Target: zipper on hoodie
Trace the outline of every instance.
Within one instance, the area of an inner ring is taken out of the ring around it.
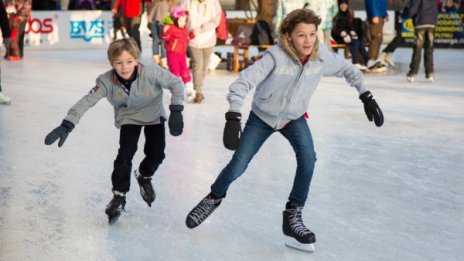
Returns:
[[[304,69],[304,67],[300,62],[299,66],[299,70],[298,75],[294,81],[292,85],[294,87],[291,87],[287,94],[287,95],[289,98],[288,99],[286,98],[287,103],[286,104],[283,111],[280,114],[274,129],[277,130],[277,128],[282,119],[282,115],[287,111],[288,106],[291,102],[291,100],[293,96],[293,92],[296,85],[296,84],[300,78]]]

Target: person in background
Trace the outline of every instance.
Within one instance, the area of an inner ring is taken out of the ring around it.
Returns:
[[[310,3],[309,8],[313,10],[320,16],[322,21],[318,31],[318,37],[319,41],[327,46],[330,51],[331,49],[331,33],[333,26],[333,19],[337,12],[338,11],[337,0],[311,0]]]
[[[220,22],[222,9],[219,0],[183,0],[181,5],[189,12],[190,18],[188,21],[188,30],[193,32],[196,37],[190,40],[188,45],[192,66],[194,88],[196,92],[194,100],[195,103],[200,103],[204,100],[203,87],[203,82],[208,71],[208,67],[213,49],[216,44],[216,29]]]
[[[413,23],[415,28],[415,37],[413,49],[413,53],[411,58],[410,69],[406,76],[409,82],[414,82],[419,70],[421,58],[422,49],[424,49],[424,58],[425,76],[428,82],[434,82],[434,59],[433,55],[434,47],[434,36],[435,28],[438,18],[438,10],[437,6],[433,1],[427,0],[410,0],[408,7],[409,7],[409,16],[413,19]]]
[[[370,35],[371,39],[369,45],[368,52],[370,60],[367,62],[367,66],[371,71],[374,70],[377,72],[383,72],[387,71],[385,64],[380,61],[379,56],[380,50],[383,40],[383,27],[385,22],[388,18],[387,7],[387,0],[365,0],[365,6]]]
[[[29,19],[31,15],[32,5],[32,0],[23,0],[21,4],[18,9],[18,14],[22,17],[21,22],[19,26],[19,34],[18,43],[20,54],[21,60],[24,56],[24,45],[25,31],[28,19]]]
[[[193,101],[195,94],[191,77],[187,64],[187,49],[188,41],[195,37],[193,32],[188,32],[186,25],[189,14],[187,10],[180,6],[176,6],[170,11],[170,16],[166,18],[162,36],[165,42],[165,46],[167,53],[167,61],[169,69],[173,74],[181,78],[185,85],[187,97],[187,101]]]
[[[138,46],[141,51],[142,49],[140,34],[140,30],[139,30],[141,22],[141,18],[143,11],[143,4],[142,0],[116,0],[115,4],[112,10],[113,15],[116,14],[120,6],[122,6],[122,11],[124,15],[125,28],[130,37],[131,37],[136,41]]]
[[[60,5],[58,4],[56,0],[36,0],[32,1],[32,10],[55,10],[59,9]]]
[[[359,63],[359,54],[360,52],[365,62],[369,60],[369,56],[365,48],[363,43],[357,33],[353,23],[354,19],[354,12],[351,11],[348,4],[348,0],[339,0],[339,10],[333,19],[333,23],[332,36],[335,42],[349,45],[353,63],[356,67],[362,71],[367,71],[367,67]]]
[[[392,67],[396,67],[396,65],[393,60],[393,54],[396,49],[400,46],[403,40],[401,33],[402,28],[403,18],[402,17],[404,13],[406,16],[410,9],[406,6],[402,7],[399,11],[395,12],[395,36],[383,50],[380,56],[380,60],[384,63],[385,63]]]
[[[275,15],[273,20],[274,32],[274,39],[277,39],[280,31],[280,26],[282,22],[286,15],[294,10],[303,8],[307,8],[310,7],[310,1],[308,0],[277,0],[276,6],[276,10]]]
[[[160,65],[164,68],[168,68],[166,57],[166,52],[164,40],[161,35],[163,31],[163,23],[164,19],[168,17],[170,11],[173,6],[173,1],[167,0],[153,0],[147,9],[149,10],[147,18],[148,24],[148,29],[151,31],[152,45],[153,60],[156,64]]]
[[[221,13],[221,19],[219,24],[217,28],[216,29],[217,45],[223,45],[225,44],[227,39],[228,39],[228,32],[227,15],[225,10],[222,10]]]
[[[197,227],[211,215],[224,199],[231,184],[244,173],[251,160],[268,138],[277,131],[287,139],[295,152],[296,164],[296,172],[293,179],[293,185],[283,212],[282,231],[286,238],[287,246],[313,252],[316,235],[303,224],[302,211],[308,197],[316,160],[312,136],[305,116],[312,96],[323,76],[333,76],[344,77],[350,86],[354,87],[364,105],[364,111],[369,121],[374,121],[376,126],[381,127],[384,121],[382,112],[365,84],[363,74],[353,65],[318,42],[317,31],[321,21],[320,17],[311,10],[305,9],[297,9],[288,14],[281,23],[278,43],[269,49],[263,57],[252,65],[241,71],[239,78],[230,85],[227,97],[230,106],[225,115],[226,122],[223,134],[223,142],[226,148],[235,151],[230,161],[220,173],[210,188],[210,192],[193,208],[186,218],[186,226],[191,229]],[[254,93],[250,113],[243,132],[241,128],[241,111],[247,96],[250,92]],[[279,151],[275,151],[271,160],[279,160],[278,155]]]
[[[5,6],[2,0],[0,0],[0,25],[2,34],[3,44],[7,50],[9,48],[10,38],[11,31],[10,30],[8,18]],[[0,104],[11,104],[11,100],[8,96],[4,95],[2,91],[1,76],[1,58],[0,61]]]
[[[184,95],[184,87],[181,80],[168,71],[154,64],[146,65],[139,63],[140,51],[134,39],[130,38],[114,40],[109,46],[107,53],[112,69],[100,75],[96,80],[96,85],[70,109],[61,124],[47,135],[44,141],[46,145],[50,145],[59,140],[58,147],[62,146],[70,133],[86,111],[93,107],[99,100],[106,98],[114,108],[115,125],[120,131],[119,142],[120,146],[114,164],[113,172],[111,177],[113,198],[107,205],[105,212],[108,216],[110,225],[118,219],[126,204],[126,194],[130,188],[132,161],[137,149],[137,145],[142,129],[145,135],[144,158],[134,173],[140,188],[140,194],[150,208],[155,199],[155,193],[151,181],[153,176],[165,157],[165,128],[164,123],[167,117],[163,102],[163,89],[168,89],[171,93],[170,114],[168,124],[171,135],[178,136],[182,134],[184,124],[182,115]]]
[[[118,36],[117,35],[119,31],[120,31],[123,38],[126,38],[126,33],[124,25],[125,23],[124,19],[124,15],[122,12],[122,6],[120,6],[117,12],[113,14],[113,41],[117,39]]]

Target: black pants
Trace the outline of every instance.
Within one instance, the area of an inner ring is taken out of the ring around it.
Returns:
[[[165,130],[164,123],[160,124],[144,126],[138,125],[122,125],[120,131],[120,147],[115,161],[114,162],[114,168],[111,179],[112,179],[113,190],[126,193],[130,190],[130,185],[132,166],[132,160],[137,150],[137,145],[142,128],[144,128],[145,140],[146,138],[144,149],[145,157],[139,165],[139,171],[142,176],[149,177],[153,176],[165,157],[164,151],[165,149]]]
[[[397,33],[396,35],[390,43],[384,48],[382,52],[387,53],[392,53],[400,46],[402,42],[402,38],[401,33]]]
[[[125,24],[126,30],[130,37],[134,38],[141,52],[142,50],[141,41],[140,30],[139,30],[141,22],[141,16],[137,16],[135,17],[129,18],[125,17]]]
[[[415,28],[415,41],[413,49],[413,54],[411,59],[410,68],[408,75],[417,75],[419,69],[421,58],[422,49],[424,49],[424,65],[425,69],[426,77],[429,77],[434,71],[433,56],[433,52],[434,34],[435,28]]]

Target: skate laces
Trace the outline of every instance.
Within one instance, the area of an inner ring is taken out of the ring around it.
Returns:
[[[287,209],[287,210],[290,214],[290,226],[293,232],[300,236],[304,236],[312,233],[304,224],[302,220],[302,215],[301,208],[297,207],[299,208],[293,209]]]
[[[122,210],[120,211],[124,210],[125,212],[125,205],[126,201],[125,200],[125,196],[116,195],[116,193],[111,201],[108,205],[109,206],[116,206]]]
[[[194,222],[198,224],[202,222],[213,212],[216,207],[216,205],[223,199],[214,199],[206,197],[202,201],[192,212],[190,216],[190,217]]]

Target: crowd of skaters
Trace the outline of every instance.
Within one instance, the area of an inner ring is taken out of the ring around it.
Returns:
[[[32,10],[53,10],[57,9],[78,10],[111,10],[113,15],[114,41],[120,34],[123,38],[132,36],[141,50],[140,26],[142,14],[146,11],[148,28],[152,39],[151,49],[154,63],[172,71],[176,75],[182,78],[188,90],[189,100],[200,104],[205,97],[202,88],[212,53],[217,43],[225,40],[218,40],[218,28],[227,22],[219,0],[67,0],[67,8],[61,8],[61,1],[49,0],[38,1],[26,0],[1,0],[6,13],[7,20],[2,20],[2,33],[6,49],[4,58],[10,61],[20,61],[24,55],[24,31]],[[392,54],[401,43],[401,35],[397,34],[391,42],[381,53],[380,49],[383,42],[383,29],[385,22],[389,19],[387,11],[387,0],[365,0],[366,21],[355,17],[348,0],[276,0],[276,8],[272,26],[274,39],[278,39],[278,31],[282,20],[291,11],[301,8],[313,9],[321,17],[322,22],[318,29],[318,41],[330,48],[331,44],[340,43],[349,46],[351,60],[362,72],[386,72],[389,66],[395,66]],[[424,54],[426,77],[429,81],[433,81],[433,34],[438,12],[445,12],[449,10],[461,10],[463,6],[462,1],[444,0],[427,1],[419,0],[403,1],[403,6],[398,10],[396,20],[413,17],[416,28],[416,39],[407,80],[413,82],[418,73],[422,53],[420,49],[425,49]],[[178,64],[178,60],[169,62],[166,47],[166,34],[163,35],[163,29],[172,19],[172,10],[179,6],[185,8],[186,26],[189,33],[187,39],[181,39],[186,42],[185,48],[172,48],[172,41],[170,46],[171,60],[174,53],[184,52],[187,62],[187,67],[191,69],[192,74],[173,66]],[[0,103],[10,103],[9,98],[2,94],[0,85]],[[9,33],[6,32],[5,27],[9,27]]]

